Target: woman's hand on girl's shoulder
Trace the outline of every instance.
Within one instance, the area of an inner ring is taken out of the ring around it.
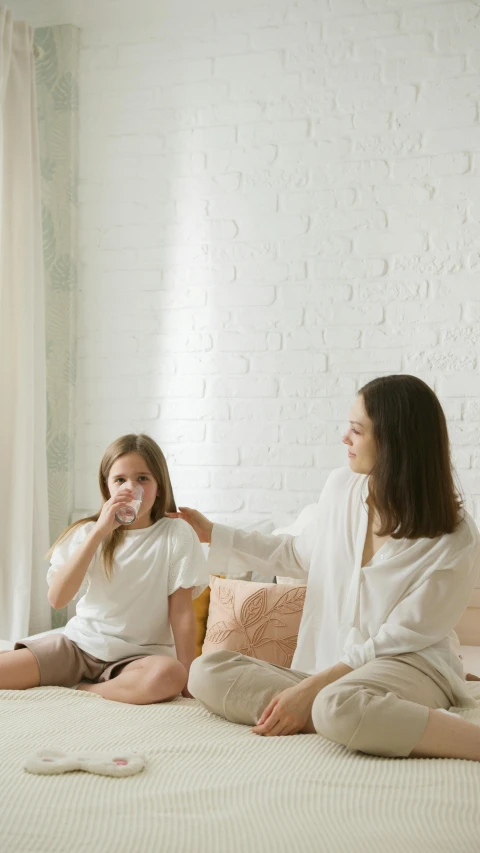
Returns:
[[[199,538],[200,542],[209,544],[211,540],[213,525],[211,521],[198,511],[187,507],[179,507],[177,512],[172,512],[166,513],[166,516],[170,518],[178,518],[182,519],[190,524]]]
[[[97,533],[101,533],[103,539],[117,528],[122,524],[115,519],[115,514],[119,508],[128,504],[135,497],[130,489],[123,489],[113,497],[112,497],[103,504],[99,517],[94,528]]]

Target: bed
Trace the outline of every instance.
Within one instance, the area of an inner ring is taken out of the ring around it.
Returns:
[[[195,701],[180,698],[169,704],[141,707],[108,702],[95,695],[53,687],[24,691],[0,691],[1,783],[0,850],[4,853],[76,853],[82,851],[113,853],[297,853],[438,853],[442,851],[477,853],[480,849],[480,764],[464,761],[382,759],[351,753],[315,735],[286,738],[257,738],[247,729],[212,716]],[[65,750],[135,750],[147,756],[147,769],[135,777],[116,779],[78,772],[57,776],[35,776],[23,771],[23,760],[30,752],[47,747]],[[480,648],[464,650],[466,667],[480,672]],[[480,725],[480,708],[461,712],[462,716]],[[480,700],[480,683],[471,682],[472,693]]]

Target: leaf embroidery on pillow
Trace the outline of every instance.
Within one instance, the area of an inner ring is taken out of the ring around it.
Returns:
[[[290,650],[295,651],[297,643],[297,635],[294,635],[278,640],[278,644],[286,646]]]
[[[298,612],[303,609],[305,598],[305,587],[296,587],[283,594],[271,610],[286,614],[290,614]]]
[[[234,595],[232,590],[227,586],[220,584],[219,587],[219,599],[223,606],[230,610],[234,613]]]
[[[265,620],[255,631],[251,639],[251,646],[255,646],[259,643],[263,636],[269,624],[269,620]]]
[[[237,652],[265,660],[259,653],[260,648],[272,644],[277,650],[276,662],[284,666],[290,666],[297,643],[297,634],[285,637],[280,636],[264,636],[270,626],[277,631],[288,626],[286,622],[279,618],[280,614],[286,616],[302,613],[305,597],[305,587],[297,587],[287,590],[269,607],[267,588],[261,588],[244,600],[238,617],[235,608],[235,592],[225,583],[218,583],[218,601],[225,611],[225,620],[217,622],[208,628],[205,640],[214,644],[221,644],[233,634],[243,635],[240,648],[236,647]]]
[[[204,639],[210,642],[216,643],[220,643],[224,641],[231,633],[237,629],[233,627],[229,627],[224,621],[216,623],[209,628]]]
[[[240,622],[245,629],[254,623],[265,613],[267,602],[267,596],[266,589],[264,588],[259,590],[245,601],[242,606],[240,616]]]

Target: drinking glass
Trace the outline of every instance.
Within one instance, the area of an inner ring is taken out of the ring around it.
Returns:
[[[135,497],[124,506],[118,508],[115,514],[115,518],[121,525],[128,525],[134,523],[137,517],[144,496],[143,488],[138,484],[133,486],[131,490],[134,496]]]

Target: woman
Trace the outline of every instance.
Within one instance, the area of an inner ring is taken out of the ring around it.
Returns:
[[[480,561],[480,535],[471,517],[464,511],[453,481],[445,416],[434,393],[418,378],[398,375],[376,379],[362,388],[352,407],[349,427],[343,439],[348,449],[349,466],[332,472],[322,492],[315,518],[302,535],[282,538],[238,531],[212,523],[198,512],[184,508],[178,515],[191,523],[202,541],[211,542],[210,561],[228,571],[233,561],[264,572],[308,577],[306,601],[292,670],[276,666],[224,650],[198,658],[193,664],[188,688],[206,707],[233,722],[253,725],[254,733],[270,736],[316,732],[353,750],[382,756],[447,757],[480,760],[480,727],[445,712],[451,706],[475,707],[456,649],[459,644],[453,629],[471,597]]]

